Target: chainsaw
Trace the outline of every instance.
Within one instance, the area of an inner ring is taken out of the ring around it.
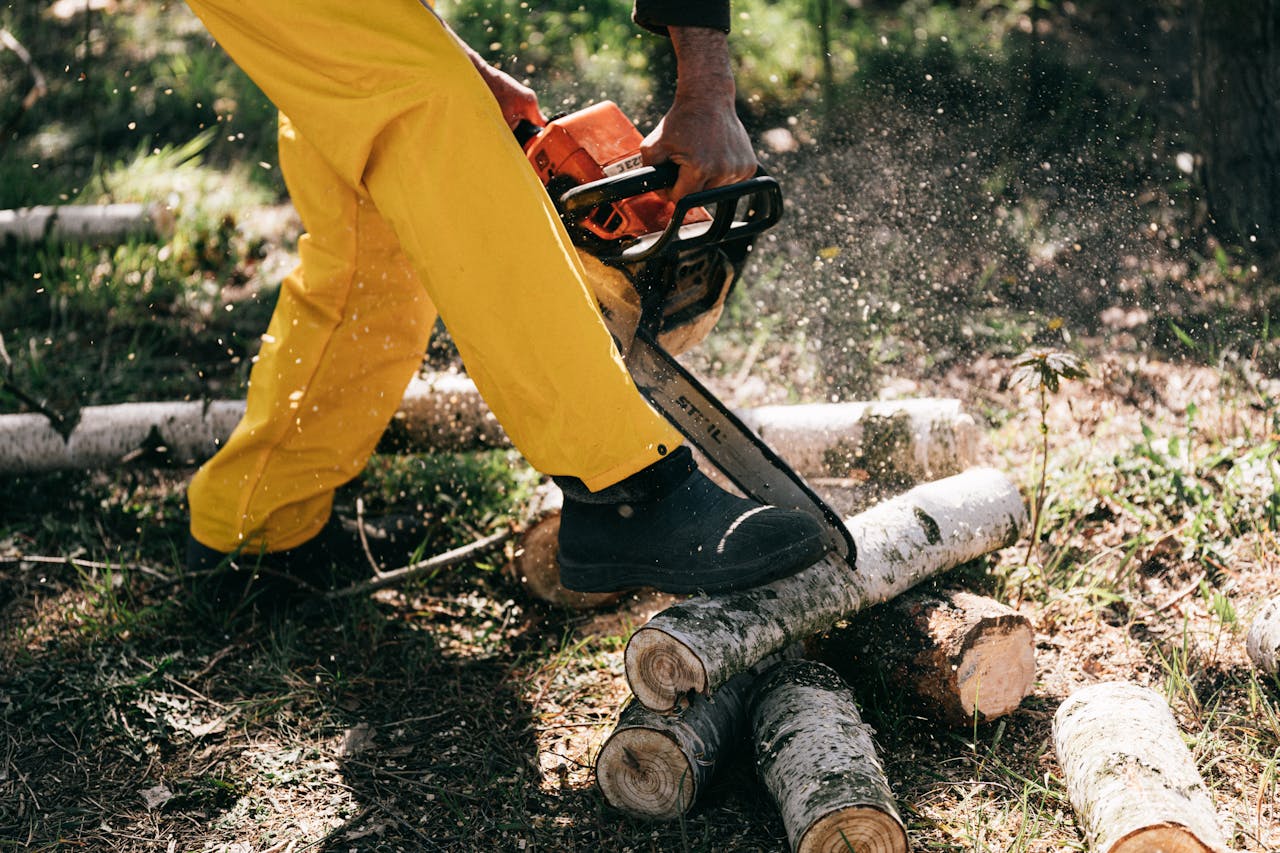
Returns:
[[[778,222],[784,206],[777,181],[761,173],[746,181],[693,193],[673,203],[668,194],[679,173],[674,163],[645,168],[640,159],[641,133],[613,102],[605,101],[579,111],[551,119],[544,127],[524,120],[515,129],[516,137],[548,192],[580,256],[591,289],[635,383],[648,400],[745,495],[763,503],[805,511],[822,522],[829,548],[853,565],[857,548],[841,519],[795,471],[674,358],[705,338],[720,316],[743,267],[754,238]]]

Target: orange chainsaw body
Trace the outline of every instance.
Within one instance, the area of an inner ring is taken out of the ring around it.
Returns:
[[[640,149],[643,137],[636,127],[612,101],[605,101],[553,120],[525,143],[525,152],[544,186],[563,190],[639,168],[642,164]],[[653,191],[599,207],[577,223],[595,237],[610,242],[661,232],[666,228],[674,209],[665,191]],[[709,215],[699,207],[686,216],[685,224],[709,220]]]

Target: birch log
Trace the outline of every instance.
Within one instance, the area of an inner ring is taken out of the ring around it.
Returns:
[[[122,204],[41,206],[0,211],[0,241],[9,238],[24,242],[33,242],[49,239],[94,243],[120,242],[130,237],[154,237],[170,230],[172,217],[162,208],[133,203]]]
[[[896,597],[924,579],[1017,541],[1026,519],[1025,508],[1017,488],[999,471],[975,468],[969,472],[922,485],[846,520],[858,548],[856,568],[833,556],[797,574],[753,589],[684,601],[658,614],[632,636],[625,653],[627,678],[635,695],[649,708],[662,712],[673,710],[690,691],[705,694],[775,650],[806,639],[868,607]]]
[[[870,610],[814,642],[813,656],[831,665],[847,679],[876,670],[886,673],[893,684],[909,692],[935,718],[955,726],[991,721],[1016,710],[1035,685],[1035,637],[1029,618],[994,599],[958,590],[935,592],[912,591]]]
[[[758,774],[779,808],[793,852],[800,853],[834,853],[853,850],[862,853],[907,853],[907,837],[874,745],[870,728],[863,723],[847,687],[832,669],[814,661],[790,661],[779,664],[762,676],[753,693],[750,712]]]
[[[1277,675],[1280,671],[1280,596],[1267,601],[1251,623],[1247,636],[1246,649],[1249,657],[1257,669],[1269,675]]]
[[[1095,684],[1076,691],[1057,709],[1053,729],[1055,747],[1070,799],[1091,850],[1103,853],[1225,853],[1228,849],[1220,831],[1211,799],[1165,700],[1150,689],[1126,681]]]
[[[183,463],[204,461],[226,440],[244,413],[244,401],[131,403],[83,408],[69,436],[65,439],[43,414],[0,415],[0,474],[110,467],[119,464],[143,448],[164,449],[170,458]],[[419,448],[446,451],[505,446],[509,443],[469,379],[451,374],[439,374],[411,382],[394,421],[404,424],[402,434]]]
[[[531,597],[553,605],[582,610],[603,607],[619,600],[624,593],[587,593],[570,590],[560,582],[560,569],[558,561],[558,540],[563,493],[552,483],[546,483],[537,489],[526,516],[525,528],[518,538],[517,545],[508,568],[510,573]]]
[[[767,406],[739,412],[744,422],[800,472],[810,478],[845,478],[914,482],[954,475],[976,463],[980,433],[972,417],[962,411],[959,400],[924,398],[915,400]]]
[[[166,447],[174,459],[201,462],[224,443],[245,409],[243,401],[183,402],[135,403],[82,408],[75,430],[66,441],[47,419],[37,414],[0,415],[0,474],[115,466],[133,451],[158,444]],[[468,377],[442,373],[412,380],[379,446],[380,451],[435,450],[443,453],[510,446],[510,441]],[[853,408],[882,404],[842,404],[831,406],[830,418],[823,420],[820,407],[797,407],[811,410],[802,418],[789,418],[782,407],[744,411],[778,442],[777,449],[803,476],[849,480],[848,472],[833,462],[858,451],[866,455],[851,437],[841,437],[842,424],[849,425]],[[964,468],[972,458],[965,445],[947,437],[964,431],[971,420],[944,401],[914,401],[918,409],[937,408],[932,427],[914,432],[910,453],[934,460],[930,465]],[[941,461],[941,446],[955,446],[957,455],[949,462]],[[880,433],[864,430],[856,433],[865,441]],[[880,470],[900,470],[882,466]]]
[[[606,800],[616,808],[641,817],[672,820],[687,812],[706,787],[719,766],[734,753],[744,736],[747,697],[757,674],[746,671],[731,679],[710,697],[696,697],[681,713],[668,715],[653,712],[632,698],[622,711],[617,726],[601,748],[595,764],[597,784]]]

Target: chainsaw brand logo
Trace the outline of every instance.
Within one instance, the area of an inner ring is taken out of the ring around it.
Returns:
[[[602,168],[603,173],[606,177],[610,177],[642,167],[642,161],[640,153],[635,153]]]
[[[713,440],[718,444],[723,443],[723,435],[719,425],[709,418],[692,402],[685,395],[681,395],[676,398],[676,405],[689,416]]]

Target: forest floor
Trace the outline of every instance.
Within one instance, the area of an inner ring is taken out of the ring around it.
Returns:
[[[600,613],[563,611],[527,599],[494,559],[352,602],[219,622],[163,578],[124,562],[108,569],[23,561],[31,543],[11,536],[0,551],[0,714],[5,720],[0,778],[0,839],[18,849],[302,851],[306,850],[778,850],[786,836],[744,750],[684,820],[668,824],[636,821],[608,808],[592,785],[592,760],[627,694],[621,655],[628,634],[672,598],[639,593]],[[1275,502],[1273,388],[1251,386],[1220,370],[1107,353],[1092,362],[1092,374],[1051,402],[1045,539],[1028,562],[1026,539],[951,579],[997,596],[1030,617],[1037,630],[1037,685],[1018,710],[995,723],[955,730],[932,723],[895,692],[859,692],[915,850],[1046,851],[1085,849],[1065,795],[1049,732],[1055,706],[1078,686],[1121,678],[1151,685],[1168,697],[1237,850],[1266,851],[1280,845],[1280,693],[1275,682],[1255,675],[1243,652],[1244,632],[1263,599],[1280,594],[1274,528],[1222,517],[1240,505]],[[950,372],[933,383],[898,381],[896,394],[959,396],[987,427],[983,462],[1001,468],[1031,494],[1038,475],[1039,411],[1024,391],[1009,390],[1007,363],[993,360]],[[182,514],[174,498],[190,471],[138,469],[43,479],[42,489],[82,487],[97,495],[101,515],[127,512],[177,546]],[[93,510],[77,521],[88,535],[49,554],[102,558]],[[522,463],[498,451],[499,465]],[[169,578],[178,566],[154,563]]]

